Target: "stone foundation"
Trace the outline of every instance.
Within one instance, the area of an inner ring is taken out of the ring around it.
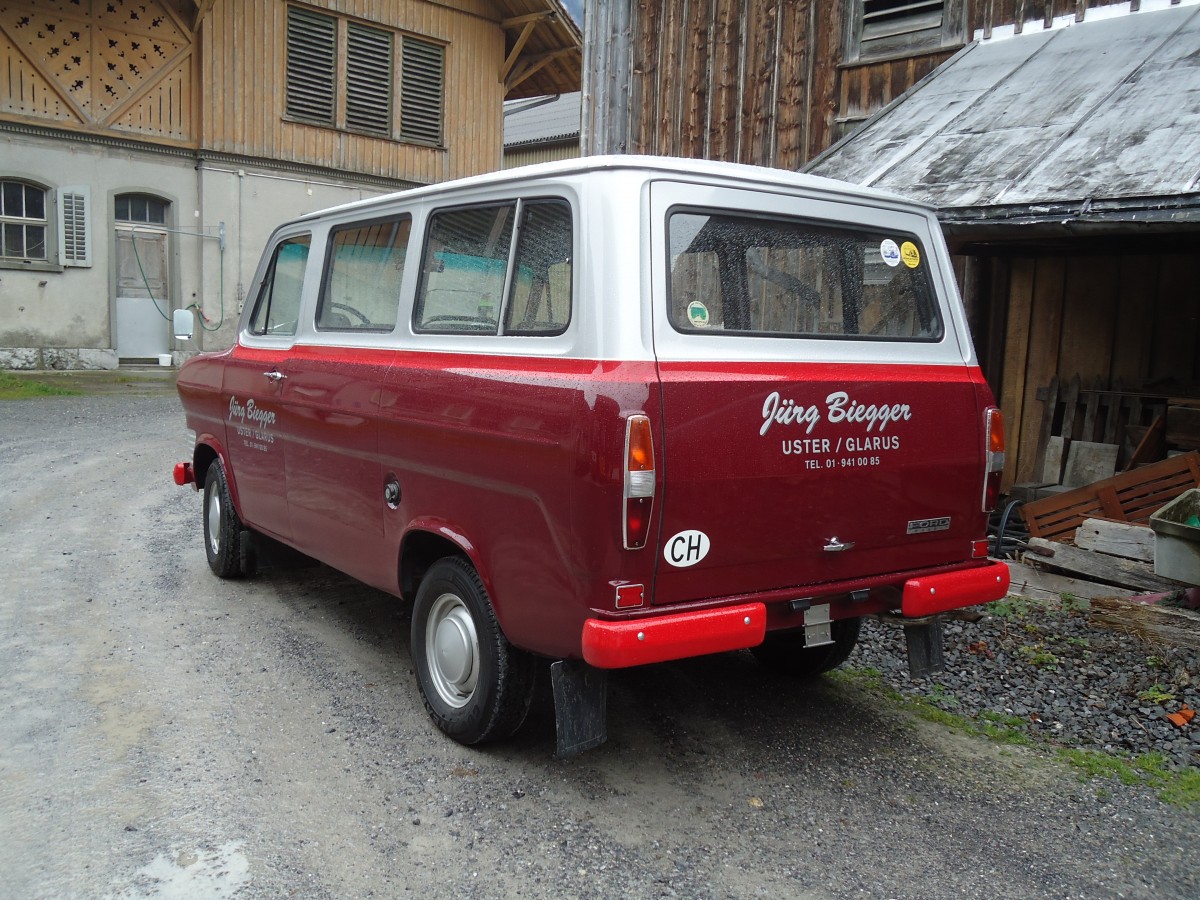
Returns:
[[[62,348],[0,348],[0,369],[17,370],[116,370],[119,366],[118,358],[114,349]]]

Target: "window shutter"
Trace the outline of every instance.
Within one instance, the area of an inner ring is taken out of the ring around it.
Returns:
[[[440,145],[442,141],[443,90],[444,84],[444,46],[406,37],[403,42],[401,110],[401,135],[404,139]]]
[[[390,33],[349,22],[347,34],[346,79],[346,127],[384,135],[391,135],[391,116],[392,46]]]
[[[64,266],[90,267],[92,265],[91,254],[89,210],[90,189],[86,186],[61,187],[58,192],[60,251],[60,264]]]
[[[288,11],[286,109],[289,116],[327,125],[334,125],[335,101],[337,19],[291,7]]]
[[[862,36],[865,41],[936,29],[940,31],[942,24],[944,0],[863,0],[863,25]]]

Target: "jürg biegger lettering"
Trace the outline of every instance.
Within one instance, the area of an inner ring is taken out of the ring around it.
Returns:
[[[804,427],[805,435],[810,434],[822,422],[837,425],[865,425],[865,431],[879,433],[864,435],[845,435],[834,438],[786,438],[781,442],[784,455],[811,456],[900,450],[900,436],[881,434],[893,423],[912,420],[911,405],[903,403],[881,404],[866,404],[853,400],[846,391],[835,391],[826,396],[823,407],[817,404],[801,404],[774,391],[765,398],[762,411],[763,421],[759,434],[765,436],[774,425]],[[879,465],[878,457],[869,457],[868,465]]]

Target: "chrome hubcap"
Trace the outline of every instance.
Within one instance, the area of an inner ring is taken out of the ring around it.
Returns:
[[[440,698],[451,707],[461,708],[470,701],[478,681],[479,645],[474,623],[469,611],[457,595],[447,593],[439,596],[434,603],[426,627],[426,656],[433,685]]]
[[[209,495],[209,501],[207,515],[209,549],[213,557],[220,554],[221,502],[219,491],[213,490]]]

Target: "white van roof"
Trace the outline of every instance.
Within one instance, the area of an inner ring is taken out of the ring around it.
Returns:
[[[605,155],[554,161],[492,172],[405,190],[357,201],[304,215],[294,221],[312,220],[328,213],[356,209],[368,209],[399,200],[414,200],[482,187],[523,183],[527,181],[587,175],[596,172],[622,170],[641,172],[649,179],[669,176],[758,187],[768,185],[878,203],[898,204],[932,210],[932,206],[889,192],[822,177],[780,169],[716,161],[640,155]]]

